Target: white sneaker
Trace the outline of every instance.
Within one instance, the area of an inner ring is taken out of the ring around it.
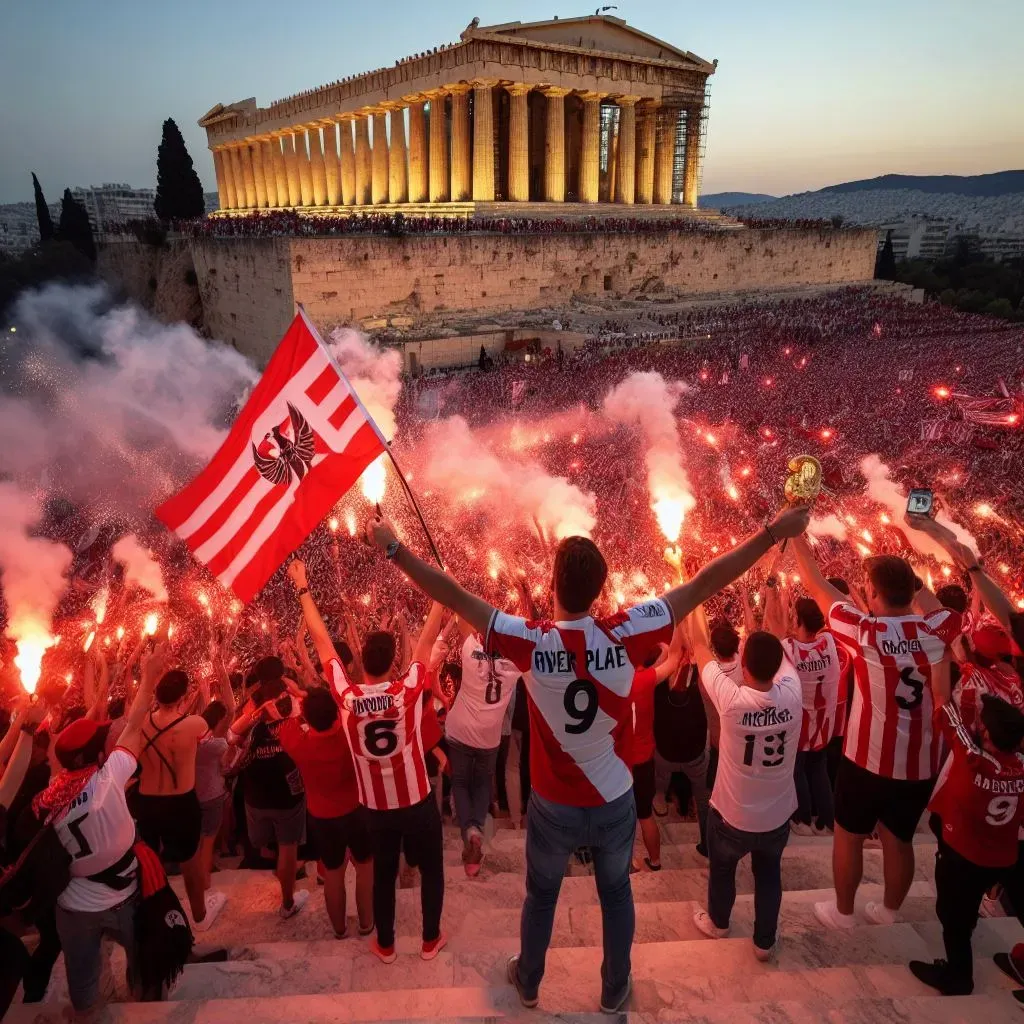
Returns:
[[[835,900],[826,902],[819,902],[814,904],[814,913],[819,922],[828,928],[840,930],[849,930],[857,926],[857,919],[855,915],[846,915],[839,912]]]
[[[865,904],[864,911],[864,916],[870,923],[878,925],[891,925],[897,923],[899,919],[898,912],[885,907],[883,903],[871,901]]]
[[[1006,916],[1005,910],[998,898],[993,898],[986,895],[983,899],[979,911],[979,916],[983,918],[998,918]]]
[[[790,829],[792,834],[800,836],[810,836],[815,835],[811,825],[804,823],[791,820],[790,823]]]
[[[656,816],[661,817],[667,816],[669,810],[667,802],[663,794],[655,794],[653,801],[653,809]]]
[[[693,919],[695,925],[703,934],[713,939],[723,939],[729,936],[729,928],[720,928],[716,926],[706,911],[701,910],[695,913]]]
[[[778,947],[778,938],[775,943],[769,949],[763,949],[752,942],[752,946],[756,959],[761,962],[769,962],[775,954]]]
[[[193,930],[200,933],[208,931],[224,906],[227,898],[225,894],[218,891],[210,890],[205,893],[205,915],[202,921],[193,923]]]
[[[293,903],[291,908],[287,908],[282,905],[279,909],[279,914],[282,919],[288,919],[296,915],[304,906],[308,900],[310,895],[309,890],[303,889],[293,891]]]

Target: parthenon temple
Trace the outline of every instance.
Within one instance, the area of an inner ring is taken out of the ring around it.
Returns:
[[[637,30],[616,17],[596,16],[480,27],[475,18],[457,43],[396,61],[394,66],[353,76],[259,108],[254,99],[216,106],[201,119],[214,160],[221,214],[280,208],[339,213],[398,207],[411,216],[487,208],[479,204],[617,204],[642,207],[697,206],[707,101],[707,80],[717,65]]]

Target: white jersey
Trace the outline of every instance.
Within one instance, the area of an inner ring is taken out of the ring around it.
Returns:
[[[669,605],[658,598],[604,619],[585,618],[564,622],[530,622],[495,611],[485,641],[485,649],[507,657],[523,675],[527,693],[531,727],[530,766],[532,787],[543,799],[573,807],[596,807],[625,795],[632,786],[632,704],[630,697],[635,673],[658,643],[670,643],[675,625]]]
[[[728,824],[738,830],[756,833],[771,832],[786,823],[797,807],[794,768],[802,720],[801,689],[790,664],[784,661],[771,689],[763,692],[747,685],[737,686],[714,661],[706,665],[701,680],[709,698],[719,712],[721,723],[718,769],[710,803]]]
[[[781,641],[787,657],[796,669],[802,689],[803,723],[799,745],[800,751],[817,751],[828,745],[834,731],[840,684],[849,656],[838,648],[834,637],[825,631],[806,643],[791,636]]]
[[[508,705],[515,692],[516,683],[521,674],[512,662],[504,658],[487,656],[480,638],[473,634],[465,640],[462,650],[462,681],[454,703],[446,718],[445,727],[446,736],[451,740],[470,747],[489,750],[500,746],[503,723]]]
[[[135,756],[123,748],[116,748],[54,825],[57,836],[72,858],[70,868],[72,878],[57,903],[68,911],[103,911],[118,905],[136,892],[137,883],[134,876],[124,888],[114,888],[86,877],[102,872],[118,863],[135,844],[136,825],[128,810],[124,788],[138,766]],[[133,857],[121,875],[126,879],[137,871],[137,863]]]

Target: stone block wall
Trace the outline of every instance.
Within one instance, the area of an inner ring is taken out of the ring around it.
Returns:
[[[671,296],[869,280],[873,276],[875,253],[874,232],[787,229],[730,231],[714,235],[677,234],[623,235],[607,234],[360,237],[290,240],[293,295],[318,324],[329,325],[397,314],[422,315],[446,311],[493,312],[567,305],[576,296],[608,297]]]

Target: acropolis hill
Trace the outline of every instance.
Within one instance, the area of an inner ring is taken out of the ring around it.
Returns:
[[[214,157],[220,208],[190,245],[207,330],[260,360],[266,357],[300,302],[319,325],[381,323],[416,332],[451,315],[487,318],[500,311],[570,308],[576,301],[602,304],[654,294],[663,300],[694,295],[844,283],[872,278],[875,233],[824,229],[754,229],[697,205],[708,108],[708,80],[718,65],[609,17],[596,16],[465,28],[458,42],[259,107],[253,98],[215,106],[200,119]]]

